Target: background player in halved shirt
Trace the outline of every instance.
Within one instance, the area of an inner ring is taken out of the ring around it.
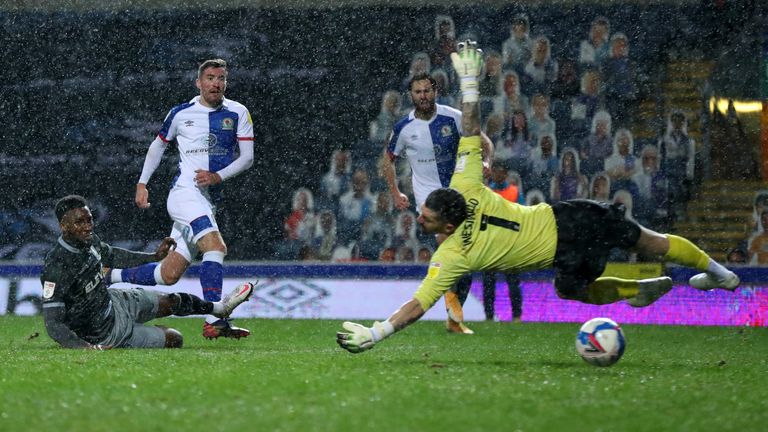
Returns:
[[[402,211],[410,207],[410,200],[398,187],[395,166],[396,158],[405,156],[411,166],[413,191],[419,213],[426,198],[433,190],[448,186],[455,167],[456,155],[461,134],[462,112],[445,105],[436,104],[437,91],[436,82],[429,74],[424,73],[413,76],[409,83],[409,89],[414,108],[410,113],[395,124],[383,158],[383,170],[395,207]],[[468,274],[458,281],[454,289],[445,294],[446,309],[448,313],[447,330],[456,333],[473,334],[463,323],[463,313],[462,306],[468,294],[472,276]],[[488,168],[492,157],[492,143],[484,136],[484,157]],[[437,243],[441,243],[444,237],[437,235]]]
[[[223,273],[223,262],[227,249],[215,219],[216,204],[219,200],[222,182],[250,168],[253,163],[253,126],[249,111],[243,104],[224,98],[227,82],[227,63],[220,59],[204,61],[199,67],[196,82],[200,95],[188,102],[175,107],[169,112],[156,138],[150,145],[136,190],[135,201],[139,208],[149,208],[147,184],[151,176],[160,164],[163,153],[171,142],[177,142],[180,156],[179,171],[174,178],[167,202],[167,210],[174,222],[171,235],[179,245],[159,264],[149,264],[135,268],[112,270],[111,282],[128,282],[143,285],[173,285],[179,280],[199,251],[202,255],[200,282],[205,300],[218,301],[221,297]],[[204,323],[203,336],[207,338],[227,337],[234,338],[246,337],[250,334],[249,330],[232,326],[229,321],[209,315]]]

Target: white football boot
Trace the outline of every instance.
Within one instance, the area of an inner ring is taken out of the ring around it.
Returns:
[[[672,278],[664,276],[656,278],[641,280],[639,281],[639,293],[634,297],[627,299],[627,303],[631,306],[636,307],[644,307],[653,303],[672,289]]]
[[[724,278],[719,278],[708,272],[696,274],[689,279],[689,285],[700,290],[708,290],[718,288],[733,291],[740,283],[739,277],[734,273],[729,271],[729,274]]]
[[[234,310],[239,305],[248,300],[252,294],[257,281],[255,282],[246,282],[238,286],[221,300],[221,304],[224,306],[224,310],[220,316],[222,318],[228,317]]]

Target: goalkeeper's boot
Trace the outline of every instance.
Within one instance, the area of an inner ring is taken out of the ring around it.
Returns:
[[[212,323],[205,322],[203,328],[203,337],[210,339],[215,339],[221,337],[236,339],[247,337],[250,335],[250,331],[246,329],[233,326],[229,320],[225,319],[220,319]]]
[[[446,323],[446,328],[448,332],[462,334],[474,334],[474,332],[465,325],[463,323],[463,309],[457,293],[452,290],[446,292],[444,297],[448,316]]]
[[[708,272],[704,273],[700,273],[691,277],[689,281],[690,286],[700,290],[708,290],[718,288],[733,291],[740,283],[739,277],[734,273],[729,271],[729,273],[725,278],[720,278]]]
[[[225,318],[229,316],[234,310],[238,306],[249,299],[253,293],[255,286],[258,281],[254,282],[246,282],[238,286],[221,300],[224,310],[218,317]]]
[[[634,297],[627,299],[627,303],[631,306],[636,307],[644,307],[653,303],[672,289],[672,279],[667,276],[642,280],[639,281],[639,293]]]

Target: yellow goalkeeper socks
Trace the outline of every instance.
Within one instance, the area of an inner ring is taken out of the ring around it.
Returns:
[[[710,257],[704,252],[691,242],[685,238],[670,234],[665,234],[669,241],[669,251],[664,255],[664,260],[696,269],[700,271],[707,271],[710,261]]]
[[[588,286],[588,303],[597,305],[608,304],[624,299],[631,298],[637,295],[639,291],[639,282],[636,280],[623,279],[614,277],[600,277]]]

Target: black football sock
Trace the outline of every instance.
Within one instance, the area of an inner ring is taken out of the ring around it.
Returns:
[[[185,293],[173,293],[169,295],[172,300],[171,311],[173,315],[181,316],[194,315],[204,315],[212,313],[214,307],[212,302],[207,301],[193,295]]]

